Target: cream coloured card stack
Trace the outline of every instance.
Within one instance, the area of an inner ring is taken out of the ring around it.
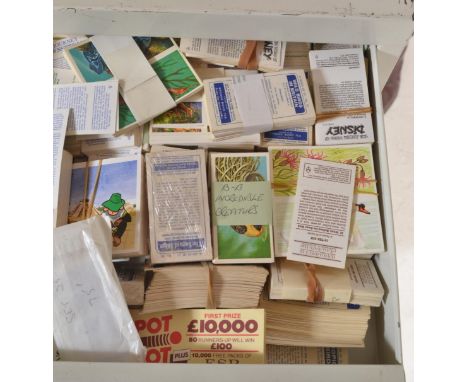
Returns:
[[[380,306],[384,294],[384,290],[376,269],[372,260],[356,259],[347,259],[346,268],[348,272],[352,287],[352,294],[350,303],[363,305],[376,306]]]
[[[158,264],[201,261],[212,260],[212,254],[205,158],[205,150],[176,150],[167,152],[161,151],[146,154],[146,164],[150,233],[150,251],[152,264]]]
[[[257,308],[260,296],[268,276],[268,272],[263,266],[255,265],[213,265],[211,268],[211,285],[215,308]]]
[[[209,267],[198,263],[188,264],[167,265],[154,268],[149,268],[145,271],[150,274],[150,280],[147,288],[145,292],[145,299],[142,312],[144,313],[166,311],[175,309],[198,308],[208,307],[209,303],[209,292],[210,284]]]
[[[290,70],[273,73],[267,73],[255,75],[243,75],[239,76],[205,80],[204,82],[210,128],[215,137],[219,139],[224,139],[242,135],[263,132],[272,130],[312,126],[315,121],[315,111],[305,75],[303,70]]]
[[[315,139],[317,145],[322,145],[362,143],[372,143],[374,138],[365,63],[362,47],[357,48],[322,50],[313,50],[309,52],[314,98],[316,105],[318,120],[315,126]],[[363,112],[357,114],[358,109]]]
[[[384,291],[378,275],[372,260],[356,259],[348,259],[346,263],[346,269],[342,269],[320,266],[315,266],[311,269],[306,264],[284,259],[276,259],[275,263],[271,265],[270,290],[269,299],[317,302],[331,302],[348,303],[369,306],[380,306]]]
[[[352,295],[352,289],[349,277],[346,270],[321,266],[315,266],[312,270],[308,270],[307,265],[303,263],[284,259],[277,259],[271,266],[270,289],[269,299],[278,299],[317,302],[332,302],[349,303]]]
[[[247,45],[246,40],[212,39],[190,38],[181,38],[180,49],[185,53],[187,57],[194,57],[210,63],[228,66],[237,66]],[[283,69],[287,43],[278,41],[258,41],[254,53],[258,70],[266,72],[277,71]]]
[[[266,345],[267,364],[296,364],[294,365],[302,364],[348,364],[348,352],[346,348],[326,347],[308,347],[292,346]]]

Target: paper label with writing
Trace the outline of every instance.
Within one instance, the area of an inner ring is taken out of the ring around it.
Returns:
[[[344,268],[345,264],[351,221],[356,167],[352,165],[302,158],[299,165],[299,172],[293,217],[287,256],[287,259],[314,264],[340,268]]]
[[[133,311],[132,316],[143,343],[147,347],[146,362],[157,363],[190,363],[213,364],[253,364],[264,363],[264,324],[265,318],[263,309],[188,309],[163,312],[143,314]]]
[[[261,225],[272,223],[271,190],[270,182],[264,181],[257,181],[255,182],[214,182],[211,189],[214,207],[212,212],[213,220],[217,225],[242,225],[246,224]]]

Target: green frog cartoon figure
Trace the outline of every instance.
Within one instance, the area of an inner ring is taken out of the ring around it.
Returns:
[[[121,239],[126,230],[128,222],[131,222],[131,216],[129,212],[125,209],[125,200],[123,200],[120,193],[113,193],[108,200],[104,201],[99,209],[102,214],[109,217],[111,221],[112,226],[112,230],[113,246],[118,247],[121,243]]]

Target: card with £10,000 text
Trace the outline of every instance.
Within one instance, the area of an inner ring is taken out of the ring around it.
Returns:
[[[147,347],[146,362],[159,363],[173,363],[260,364],[264,363],[265,348],[264,337],[264,322],[265,318],[263,309],[189,309],[143,314],[132,310],[132,316],[143,343]]]

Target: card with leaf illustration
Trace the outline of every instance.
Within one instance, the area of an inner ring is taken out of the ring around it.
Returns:
[[[384,251],[384,244],[378,199],[377,181],[375,177],[375,173],[372,152],[372,146],[368,144],[359,144],[355,145],[335,146],[291,146],[269,147],[270,157],[270,165],[272,176],[273,198],[273,212],[275,247],[275,256],[280,257],[286,257],[291,224],[299,169],[300,158],[308,158],[356,165],[355,196],[351,225],[352,225],[348,249],[348,254],[369,258],[372,254]]]

